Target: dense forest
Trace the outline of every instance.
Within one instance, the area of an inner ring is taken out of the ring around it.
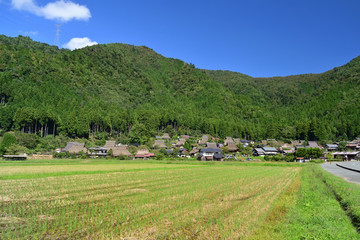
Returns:
[[[256,78],[233,72],[203,70],[177,59],[166,58],[143,46],[138,47],[124,44],[97,45],[73,51],[62,49],[33,41],[29,38],[20,36],[15,38],[0,35],[0,130],[7,131],[15,130],[44,136],[61,134],[71,137],[87,137],[102,133],[112,137],[125,135],[138,142],[144,142],[147,138],[165,131],[180,134],[198,134],[205,133],[220,137],[231,136],[257,140],[265,138],[323,140],[345,140],[360,136],[360,57],[347,64],[324,73],[271,78]]]

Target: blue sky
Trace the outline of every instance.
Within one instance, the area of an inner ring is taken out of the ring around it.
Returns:
[[[9,36],[27,35],[35,40],[53,45],[56,41],[56,24],[60,24],[60,47],[81,47],[81,44],[110,43],[118,42],[136,45],[144,45],[167,57],[177,58],[189,63],[193,63],[197,68],[229,70],[243,73],[255,77],[281,76],[306,73],[320,73],[342,65],[360,55],[360,0],[354,0],[220,0],[195,1],[147,0],[116,1],[104,0],[74,0],[70,1],[54,0],[0,0],[0,33]]]

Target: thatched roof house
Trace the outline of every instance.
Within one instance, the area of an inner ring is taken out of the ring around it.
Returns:
[[[207,148],[218,148],[217,144],[214,142],[207,142],[206,145]]]
[[[153,148],[157,147],[160,148],[166,148],[167,147],[165,143],[165,140],[155,140],[155,143],[153,144]]]
[[[63,152],[68,152],[72,154],[74,154],[72,153],[78,154],[82,151],[84,153],[88,152],[87,151],[87,149],[85,147],[85,143],[73,142],[68,142],[66,146],[66,147],[61,150]]]
[[[233,137],[226,137],[226,139],[224,141],[224,145],[226,146],[230,143],[234,143],[233,139],[231,138]]]
[[[116,141],[106,141],[105,146],[104,144],[104,148],[106,148],[110,149],[116,146]]]
[[[203,144],[204,145],[208,142],[209,138],[209,136],[207,135],[203,135],[201,141],[200,139],[199,144]]]
[[[128,151],[128,147],[127,145],[123,145],[121,146],[116,146],[112,148],[113,153],[111,154],[115,157],[123,155],[126,156],[130,157],[133,155]]]
[[[116,141],[106,141],[104,148],[107,148],[112,150],[112,156],[117,157],[122,155],[131,157],[132,155],[128,150],[128,146],[126,145],[121,145],[117,146],[116,143]]]
[[[227,146],[229,151],[231,152],[235,152],[238,151],[238,147],[237,147],[235,142],[228,142]]]
[[[180,138],[176,144],[177,147],[182,146],[184,146],[186,140],[184,138]]]
[[[135,158],[143,158],[143,159],[145,158],[154,157],[154,153],[150,153],[148,149],[139,149],[136,155],[135,154]]]
[[[168,133],[164,133],[162,137],[160,137],[164,140],[170,140],[171,138]]]
[[[306,147],[309,148],[320,148],[320,147],[317,143],[316,141],[308,141],[308,143]]]
[[[190,155],[193,156],[197,155],[199,152],[199,148],[198,150],[195,146],[190,152]]]

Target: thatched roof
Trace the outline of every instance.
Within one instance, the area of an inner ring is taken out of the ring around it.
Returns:
[[[190,152],[191,155],[195,154],[199,152],[199,149],[195,148],[193,148]]]
[[[208,142],[209,138],[209,136],[207,135],[203,135],[201,141],[200,139],[199,144],[206,144]]]
[[[213,142],[207,142],[206,144],[207,148],[217,148],[217,144]]]
[[[68,142],[65,148],[61,150],[63,151],[61,152],[66,152],[78,154],[79,153],[82,151],[85,153],[87,152],[87,149],[85,147],[85,143],[73,142]]]
[[[180,138],[176,144],[176,146],[183,146],[184,145],[186,140],[182,138]]]
[[[224,145],[226,146],[230,143],[234,143],[233,139],[231,138],[233,137],[226,137],[226,139],[224,141]]]
[[[135,156],[135,158],[143,158],[154,157],[154,153],[150,153],[148,149],[140,149]]]
[[[317,143],[316,141],[308,141],[308,147],[311,148],[320,148],[320,147]]]
[[[237,145],[236,147],[236,143],[232,142],[229,142],[227,146],[229,150],[229,151],[234,152],[238,150]]]
[[[138,155],[149,154],[149,150],[147,149],[139,149],[136,155]]]
[[[116,143],[116,141],[106,141],[105,145],[103,146],[106,148],[110,149],[114,147],[115,147]]]
[[[155,144],[154,142],[153,147],[158,146],[160,148],[166,148],[167,147],[165,143],[165,140],[155,140]]]
[[[132,155],[128,150],[126,147],[122,146],[117,146],[113,148],[112,149],[113,153],[111,154],[116,157],[117,156],[123,155],[128,156],[132,156]]]
[[[165,140],[167,140],[171,139],[171,138],[168,133],[164,133],[162,137],[161,138]]]

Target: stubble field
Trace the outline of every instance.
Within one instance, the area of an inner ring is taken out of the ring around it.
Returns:
[[[55,164],[38,162],[28,165],[24,163],[5,164],[0,167],[1,186],[0,191],[0,230],[2,239],[179,239],[243,239],[270,234],[267,225],[277,225],[269,220],[269,215],[285,219],[289,210],[301,197],[299,193],[302,168],[293,165],[285,166],[277,166],[234,164],[181,163],[169,164],[158,162],[77,162],[67,164],[55,161]],[[289,193],[292,198],[283,200]],[[355,231],[352,236],[358,236]]]

